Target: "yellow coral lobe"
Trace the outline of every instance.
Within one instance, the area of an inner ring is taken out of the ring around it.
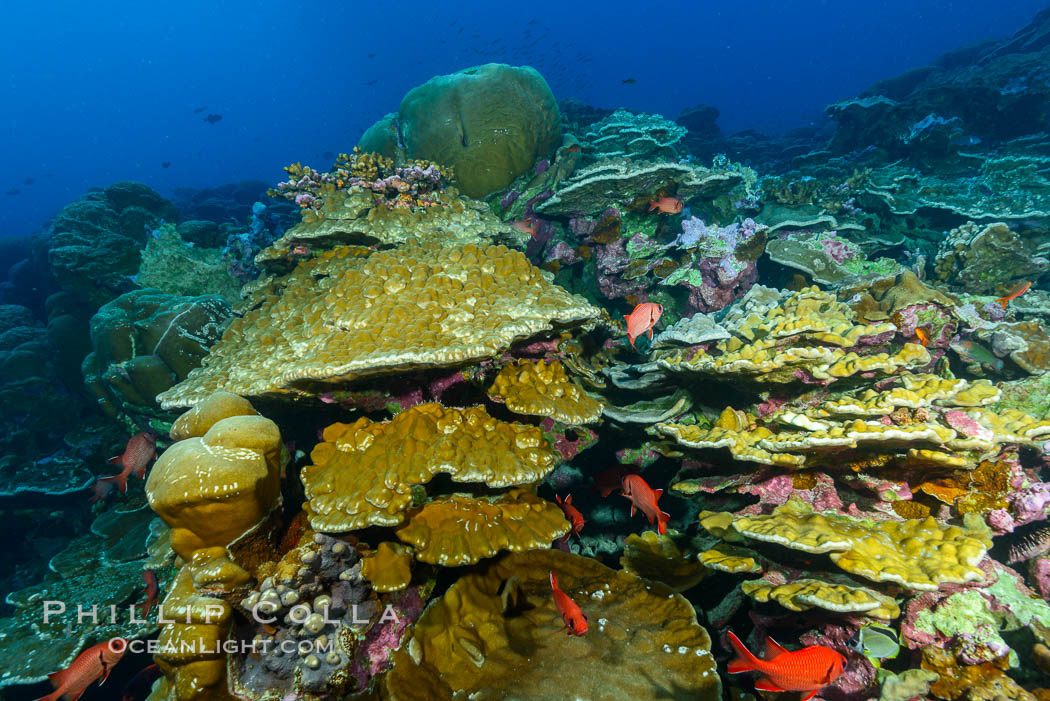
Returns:
[[[498,421],[480,407],[454,409],[431,403],[411,407],[387,422],[374,422],[364,417],[352,424],[335,424],[325,429],[325,440],[311,452],[312,464],[303,469],[301,476],[308,501],[304,507],[315,531],[337,533],[374,525],[395,526],[401,523],[412,501],[412,486],[428,483],[437,473],[448,473],[454,482],[483,482],[492,488],[536,483],[553,469],[557,460],[538,427]]]
[[[564,424],[579,425],[596,422],[601,418],[602,404],[589,396],[567,376],[564,365],[559,361],[548,362],[520,359],[515,362],[504,366],[498,374],[489,390],[490,396],[505,403],[510,410],[518,414],[549,417]]]
[[[417,560],[448,567],[475,563],[506,549],[515,552],[549,548],[552,541],[567,534],[571,528],[559,507],[527,491],[516,489],[493,499],[455,495],[431,500],[397,530],[398,538],[414,546]]]

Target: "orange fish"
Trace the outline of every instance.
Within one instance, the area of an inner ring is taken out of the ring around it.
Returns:
[[[1008,302],[1022,295],[1029,290],[1033,282],[1027,281],[1018,284],[1007,296],[994,300],[1001,304],[1004,310],[1006,310]]]
[[[564,147],[563,151],[571,153],[572,152],[578,152],[581,150],[581,146],[578,144],[572,144],[572,145]]]
[[[143,573],[143,578],[146,584],[145,592],[147,595],[147,602],[135,605],[136,608],[143,607],[142,617],[144,617],[148,615],[156,600],[159,589],[156,574],[153,570],[145,570]]]
[[[766,659],[759,659],[747,649],[735,634],[729,631],[728,636],[737,656],[729,662],[728,673],[733,674],[751,671],[757,671],[764,675],[755,681],[755,689],[766,691],[797,691],[808,692],[799,701],[807,701],[825,686],[832,682],[844,672],[847,664],[846,659],[837,651],[821,645],[808,646],[798,651],[789,651],[770,638],[766,638]]]
[[[659,534],[666,534],[669,514],[658,509],[658,501],[664,490],[652,490],[640,475],[630,474],[624,477],[622,483],[622,494],[632,502],[631,516],[634,516],[636,508],[646,515],[651,526],[655,522]]]
[[[108,641],[90,647],[79,654],[67,669],[47,675],[56,691],[35,701],[57,701],[61,699],[68,701],[76,701],[92,683],[98,680],[100,685],[105,682],[113,668],[123,656],[127,648],[127,641],[122,638],[114,638]]]
[[[656,211],[663,214],[678,214],[683,210],[684,204],[680,199],[668,196],[664,196],[657,200],[649,200],[649,212]]]
[[[534,220],[521,220],[513,223],[512,226],[520,231],[527,234],[533,239],[537,238],[538,222]]]
[[[583,613],[581,609],[570,596],[559,589],[557,576],[551,571],[550,580],[555,604],[565,623],[565,627],[556,631],[567,630],[568,635],[582,636],[586,634],[588,629],[587,617]]]
[[[916,336],[924,347],[928,347],[930,344],[930,340],[929,336],[925,330],[921,328],[916,328],[915,333]]]
[[[650,341],[653,337],[653,329],[663,313],[663,307],[659,304],[646,302],[637,305],[631,313],[624,316],[626,322],[628,338],[632,347],[636,338],[648,332]]]
[[[133,475],[142,479],[149,463],[156,455],[156,440],[153,434],[146,432],[142,432],[130,438],[122,455],[111,458],[108,462],[112,464],[118,464],[122,466],[122,472],[116,475],[99,478],[95,485],[93,502],[104,498],[114,485],[119,486],[122,492],[126,492],[128,476]]]
[[[570,535],[576,535],[578,536],[584,526],[585,520],[581,512],[572,505],[572,497],[570,494],[564,501],[556,494],[557,502],[571,525]]]

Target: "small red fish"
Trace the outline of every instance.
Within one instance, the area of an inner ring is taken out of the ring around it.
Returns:
[[[755,689],[766,691],[798,691],[807,692],[800,701],[807,701],[817,694],[822,688],[837,679],[845,670],[847,663],[845,657],[833,649],[819,645],[808,646],[798,651],[789,651],[770,638],[766,637],[766,659],[761,659],[752,654],[734,633],[729,632],[728,637],[737,655],[728,665],[728,673],[733,674],[751,671],[757,671],[764,675],[755,681]]]
[[[122,692],[121,701],[142,701],[148,697],[152,688],[153,683],[162,675],[157,664],[151,664],[138,672],[126,684]]]
[[[673,197],[665,196],[655,200],[649,200],[649,212],[656,211],[663,214],[678,214],[683,210],[684,206],[683,202],[679,199]]]
[[[565,623],[565,627],[556,631],[567,630],[568,635],[582,636],[586,634],[588,629],[588,623],[587,618],[575,601],[559,588],[556,575],[551,571],[550,580],[555,604]]]
[[[648,332],[650,341],[653,337],[653,329],[663,314],[663,307],[659,304],[646,302],[637,305],[630,314],[624,316],[627,327],[627,333],[631,346],[635,347],[634,342],[636,338]]]
[[[1019,297],[1029,290],[1032,284],[1032,281],[1027,281],[1018,284],[1007,296],[994,300],[1001,304],[1004,310],[1006,310],[1008,302]]]
[[[930,344],[930,339],[928,333],[924,329],[920,328],[916,328],[915,333],[916,336],[924,347],[928,347]]]
[[[581,148],[580,144],[573,144],[563,148],[563,151],[571,153],[574,152],[580,152]]]
[[[571,530],[569,535],[576,535],[578,536],[585,524],[585,520],[581,512],[572,505],[572,497],[570,494],[564,501],[556,494],[557,502],[571,525]]]
[[[136,609],[142,606],[143,610],[141,615],[144,619],[149,613],[156,601],[159,589],[156,574],[153,570],[145,570],[143,573],[143,578],[146,584],[145,592],[147,596],[147,602],[134,605]]]
[[[122,466],[122,472],[116,475],[99,478],[95,485],[93,502],[105,498],[113,485],[119,486],[122,492],[127,492],[127,478],[132,475],[142,479],[148,465],[156,455],[156,438],[151,432],[141,432],[128,440],[125,450],[122,455],[111,458],[108,462],[112,464],[118,464]],[[109,484],[104,488],[100,483]]]
[[[640,475],[631,474],[624,477],[622,483],[623,495],[632,502],[631,516],[634,516],[636,508],[646,515],[651,526],[655,522],[659,534],[666,534],[669,514],[658,509],[658,501],[664,490],[653,490]]]
[[[519,221],[513,222],[512,226],[522,232],[528,234],[531,238],[536,239],[538,230],[539,223],[534,220],[523,220]]]
[[[57,701],[62,698],[68,701],[76,701],[92,683],[98,680],[100,685],[105,682],[113,668],[123,656],[127,648],[127,641],[122,638],[114,638],[108,641],[90,647],[79,654],[67,669],[47,675],[55,690],[50,694],[35,701]]]

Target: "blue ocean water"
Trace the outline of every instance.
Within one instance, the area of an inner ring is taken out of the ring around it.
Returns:
[[[751,129],[774,133],[819,121],[826,104],[854,95],[870,83],[926,63],[949,49],[1015,32],[1045,4],[1039,0],[947,0],[856,2],[777,0],[744,3],[672,2],[655,5],[615,1],[500,3],[471,0],[439,5],[408,0],[399,3],[242,1],[150,4],[123,0],[99,3],[60,0],[47,4],[6,2],[0,33],[0,117],[4,138],[0,139],[0,237],[27,236],[87,188],[122,180],[140,180],[168,197],[177,186],[211,186],[248,179],[276,180],[284,163],[302,160],[328,167],[324,153],[346,151],[375,119],[395,109],[405,92],[433,76],[491,61],[534,66],[545,76],[558,100],[573,97],[595,106],[661,113],[672,119],[681,109],[701,102],[719,108],[723,132]],[[203,121],[209,113],[223,116],[217,123]]]

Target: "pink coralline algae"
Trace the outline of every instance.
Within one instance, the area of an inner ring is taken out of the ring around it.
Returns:
[[[821,240],[821,244],[823,249],[828,256],[838,264],[842,264],[848,259],[856,257],[858,250],[846,241],[838,238],[826,238]]]
[[[754,479],[747,484],[737,488],[738,493],[759,496],[759,503],[744,509],[742,513],[767,513],[768,507],[784,505],[791,496],[799,498],[808,503],[818,512],[837,511],[843,508],[844,504],[838,495],[831,477],[825,474],[813,473],[817,483],[810,489],[797,489],[792,475],[779,475],[760,481]]]
[[[571,265],[582,261],[583,257],[579,256],[575,249],[563,241],[553,241],[546,249],[544,257],[546,262],[556,261],[563,265]]]
[[[424,602],[417,587],[412,587],[404,591],[391,594],[387,603],[394,615],[387,615],[386,619],[373,624],[356,650],[357,653],[347,669],[353,680],[351,693],[359,693],[367,689],[375,676],[387,670],[391,666],[390,657],[393,652],[401,647],[406,631],[420,616],[424,606]]]
[[[1050,557],[1044,556],[1031,561],[1029,568],[1030,575],[1040,596],[1044,599],[1050,598]]]
[[[742,246],[753,243],[762,230],[751,218],[723,227],[711,227],[698,218],[692,217],[682,222],[683,231],[671,245],[694,252],[692,262],[672,273],[662,283],[666,285],[677,285],[689,288],[688,309],[689,313],[718,311],[743,296],[758,279],[755,261],[761,248],[747,245],[747,255],[738,255]]]
[[[943,413],[943,418],[949,425],[960,433],[968,437],[976,438],[982,440],[991,440],[994,435],[993,431],[983,426],[964,412],[956,410],[950,410]]]
[[[544,418],[540,424],[541,429],[556,453],[566,462],[570,461],[587,448],[597,442],[597,434],[592,430],[582,427],[568,427],[561,425],[549,418]]]

